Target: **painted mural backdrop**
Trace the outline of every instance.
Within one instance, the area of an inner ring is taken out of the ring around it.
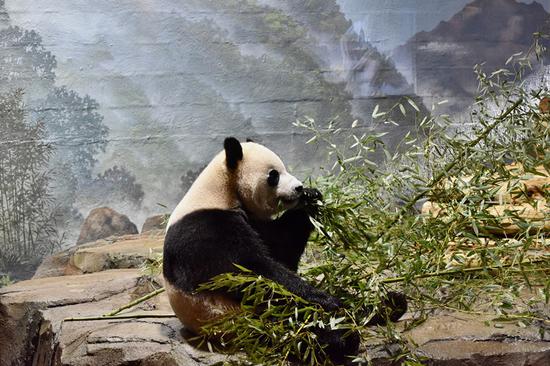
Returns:
[[[303,144],[309,137],[292,123],[307,116],[322,124],[335,119],[345,127],[354,122],[369,131],[373,107],[387,108],[408,95],[424,113],[429,113],[431,104],[446,98],[448,113],[459,114],[471,104],[476,85],[471,66],[485,60],[487,69],[499,69],[511,54],[528,49],[534,32],[546,27],[550,1],[480,0],[421,0],[411,1],[391,0],[101,0],[0,0],[0,273],[23,263],[35,264],[38,257],[65,246],[73,245],[83,219],[93,207],[108,206],[128,215],[139,226],[147,216],[171,210],[202,167],[219,148],[225,136],[249,137],[273,147],[295,171],[304,175],[323,162],[320,152]],[[414,124],[413,112],[398,118],[400,126],[375,127],[388,131],[387,144],[395,144]]]

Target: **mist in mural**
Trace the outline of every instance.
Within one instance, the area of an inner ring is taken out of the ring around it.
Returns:
[[[546,27],[550,2],[524,2],[512,0],[441,1],[431,0],[409,2],[373,0],[153,0],[87,1],[51,0],[0,0],[0,252],[0,271],[6,271],[21,263],[36,264],[37,258],[62,247],[74,245],[82,221],[94,207],[108,206],[128,215],[138,226],[150,215],[167,212],[175,206],[202,166],[220,149],[224,136],[249,137],[272,147],[302,178],[324,161],[321,153],[303,143],[310,137],[292,123],[307,116],[322,124],[334,119],[345,127],[355,122],[364,130],[383,129],[390,147],[414,127],[416,111],[405,102],[410,114],[396,116],[400,126],[372,126],[371,115],[376,104],[385,109],[406,97],[413,99],[423,115],[428,113],[433,102],[446,98],[449,113],[460,113],[470,106],[476,87],[472,66],[485,60],[487,69],[499,69],[511,54],[528,49],[534,32]]]

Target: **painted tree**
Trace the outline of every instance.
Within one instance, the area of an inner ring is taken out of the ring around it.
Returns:
[[[116,200],[122,202],[126,202],[130,203],[136,207],[140,207],[144,197],[144,193],[141,185],[136,182],[136,177],[124,167],[120,167],[115,165],[115,166],[98,175],[94,182],[94,184],[101,187],[103,192],[108,196],[110,200]]]
[[[9,19],[9,17],[5,8],[5,2],[4,0],[0,0],[0,27],[3,27],[3,25],[8,23]]]
[[[54,55],[44,47],[42,38],[38,32],[10,25],[8,16],[3,7],[4,2],[0,0],[0,93],[12,93],[17,89],[26,90],[22,98],[29,120],[40,121],[44,139],[47,140],[51,149],[47,164],[52,181],[49,199],[56,204],[52,213],[56,219],[58,232],[62,233],[64,240],[71,239],[71,232],[77,231],[82,218],[76,206],[79,194],[86,185],[93,181],[92,170],[96,162],[97,154],[105,149],[108,128],[103,124],[103,118],[97,111],[99,107],[98,103],[88,96],[82,96],[66,87],[55,87],[57,61]]]
[[[115,165],[94,177],[92,180],[82,183],[79,187],[79,191],[76,195],[75,207],[81,212],[88,212],[96,207],[107,206],[121,212],[141,212],[143,201],[145,194],[142,185],[138,182],[135,176],[127,167]]]
[[[27,91],[26,99],[34,99],[43,98],[49,89],[53,86],[55,78],[55,70],[57,63],[54,55],[47,51],[42,44],[42,39],[38,33],[33,30],[28,30],[15,26],[11,26],[0,30],[0,92],[6,92],[17,88],[21,88]]]
[[[48,172],[45,168],[52,153],[52,147],[44,142],[45,132],[44,124],[39,122],[34,124],[26,122],[26,116],[22,89],[11,92],[0,96],[0,163],[0,266],[8,267],[19,262],[39,257],[54,249],[56,232],[51,199],[49,193],[49,179]]]
[[[68,162],[73,174],[79,182],[92,180],[92,170],[97,161],[95,157],[100,152],[105,150],[108,129],[103,123],[103,116],[97,112],[99,105],[96,101],[87,95],[83,97],[77,93],[63,86],[53,88],[39,109],[38,118],[43,121],[49,138],[55,146],[57,151],[55,161],[62,162],[65,166]]]

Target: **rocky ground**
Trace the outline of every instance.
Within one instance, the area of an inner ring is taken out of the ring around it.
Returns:
[[[146,232],[102,239],[73,248],[46,259],[34,278],[0,289],[0,366],[31,365],[35,366],[134,365],[210,365],[227,361],[227,356],[198,349],[175,317],[170,317],[172,312],[164,293],[120,314],[139,314],[140,318],[72,321],[76,317],[95,317],[109,312],[161,286],[161,280],[148,277],[138,268],[145,259],[162,251],[163,232],[159,227],[161,220],[158,225],[152,225]],[[487,318],[460,313],[441,313],[408,332],[407,336],[418,345],[418,351],[425,354],[429,365],[517,365],[550,366],[550,330],[539,324],[524,327],[509,323],[498,324]],[[392,348],[373,341],[365,349],[376,365],[391,365]]]

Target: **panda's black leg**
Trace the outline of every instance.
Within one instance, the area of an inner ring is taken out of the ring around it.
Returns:
[[[355,356],[358,352],[360,341],[360,334],[356,331],[351,331],[343,329],[332,330],[325,328],[314,328],[312,331],[317,335],[319,344],[326,345],[323,350],[326,356],[330,358],[333,363],[337,365],[344,364],[351,359],[346,359],[346,356]]]
[[[406,296],[402,293],[396,292],[388,292],[386,297],[383,301],[379,308],[377,314],[376,312],[368,323],[368,325],[384,325],[389,321],[394,322],[398,321],[406,312],[408,307]],[[364,309],[367,315],[373,311],[372,307],[367,307]]]

